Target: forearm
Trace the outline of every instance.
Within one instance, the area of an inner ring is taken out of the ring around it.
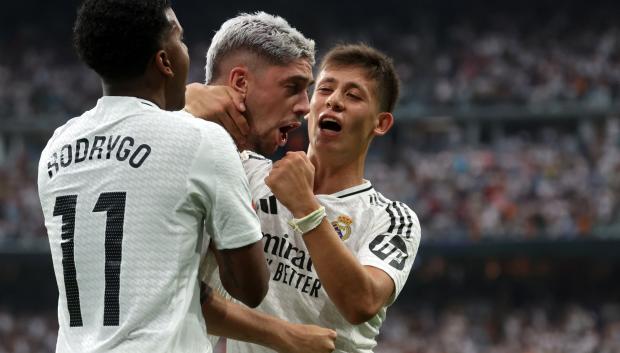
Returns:
[[[286,324],[284,321],[225,299],[213,291],[210,296],[202,305],[202,311],[207,325],[207,329],[209,334],[257,344],[276,350],[282,345],[280,341],[281,337],[282,327]]]
[[[262,241],[259,241],[253,244],[245,246],[241,248],[225,250],[216,250],[213,246],[213,251],[219,266],[220,278],[224,287],[228,293],[245,304],[251,307],[258,306],[266,294],[269,286],[269,272],[266,261],[264,257]],[[249,268],[254,271],[248,271]]]
[[[323,287],[332,301],[347,320],[352,323],[358,324],[371,318],[383,306],[385,301],[377,284],[366,268],[342,242],[326,218],[322,223],[315,229],[303,235],[303,238]]]
[[[323,218],[319,226],[309,231],[320,216],[320,206],[313,192],[314,166],[303,152],[288,152],[286,156],[275,163],[265,182],[277,198],[292,214],[296,220],[294,226],[298,231],[305,232],[303,238],[323,287],[342,315],[353,325],[366,321],[374,316],[387,301],[393,289],[393,283],[387,274],[373,268],[363,266],[350,250],[344,245],[327,219]]]

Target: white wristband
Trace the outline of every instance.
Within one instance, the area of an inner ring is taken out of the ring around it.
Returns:
[[[299,219],[295,218],[288,221],[289,226],[297,233],[302,234],[302,235],[314,229],[320,225],[322,221],[326,216],[325,207],[321,205],[321,207],[304,217]]]

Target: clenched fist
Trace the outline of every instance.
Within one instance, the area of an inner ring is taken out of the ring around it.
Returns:
[[[287,152],[286,156],[274,163],[273,167],[269,175],[265,179],[265,183],[271,190],[279,201],[288,209],[289,209],[295,218],[300,218],[306,216],[320,207],[314,196],[313,186],[314,184],[314,166],[309,159],[305,152]]]

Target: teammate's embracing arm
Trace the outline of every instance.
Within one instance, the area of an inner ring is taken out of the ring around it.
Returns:
[[[195,177],[190,177],[191,188],[197,198],[210,198],[203,201],[205,205],[214,205],[210,209],[206,209],[205,226],[206,232],[211,236],[212,244],[217,250],[215,252],[221,280],[228,293],[250,307],[255,307],[262,301],[268,290],[269,273],[264,256],[259,222],[252,207],[248,183],[237,152],[228,134],[219,126],[212,124],[214,128],[208,141],[201,144],[199,153],[212,156],[214,160],[202,163],[195,163],[193,167]],[[205,175],[212,175],[207,180],[216,180],[215,184],[203,182]]]
[[[215,291],[206,285],[201,296],[203,314],[207,323],[208,333],[211,335],[235,339],[261,345],[278,352],[297,353],[329,353],[335,349],[336,331],[313,325],[293,323],[264,313],[256,309],[251,309],[225,299]]]

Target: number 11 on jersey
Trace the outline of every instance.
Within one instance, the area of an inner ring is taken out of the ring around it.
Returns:
[[[123,229],[126,199],[126,192],[106,192],[100,194],[92,212],[106,212],[105,246],[105,274],[104,311],[103,326],[119,326],[119,307],[120,273],[122,254]],[[56,197],[53,216],[62,216],[61,241],[63,274],[64,278],[67,303],[71,327],[83,327],[80,303],[79,291],[76,268],[74,258],[74,243],[76,210],[78,195],[64,195]]]

